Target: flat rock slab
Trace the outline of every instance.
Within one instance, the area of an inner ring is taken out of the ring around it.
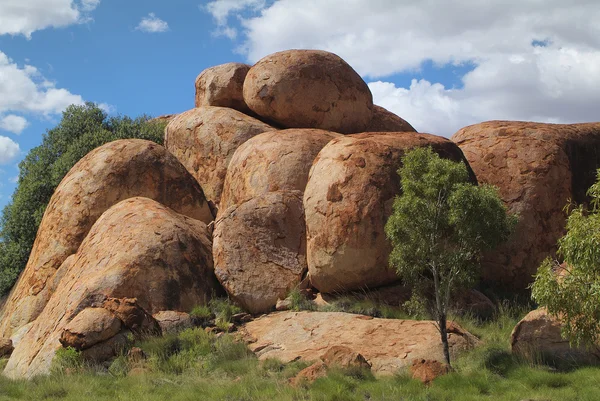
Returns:
[[[281,312],[264,316],[246,324],[242,330],[251,350],[262,360],[270,358],[278,359],[285,363],[295,360],[314,361],[319,360],[331,346],[344,346],[363,355],[368,362],[372,364],[372,372],[382,375],[393,375],[400,369],[410,366],[415,359],[444,361],[439,332],[433,321],[421,321],[373,318],[368,316],[337,312]],[[460,353],[476,346],[479,341],[472,335],[454,323],[448,322],[451,357],[455,357]]]

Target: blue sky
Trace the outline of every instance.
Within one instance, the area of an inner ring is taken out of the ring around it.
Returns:
[[[594,1],[579,0],[568,4],[562,1],[509,0],[493,2],[463,0],[451,3],[441,0],[414,1],[391,0],[177,0],[169,2],[154,0],[0,0],[0,208],[9,201],[18,173],[17,164],[28,151],[39,144],[43,133],[59,121],[61,112],[68,104],[94,100],[111,112],[132,116],[178,113],[194,106],[194,78],[206,67],[232,61],[252,63],[272,52],[289,48],[317,48],[332,51],[346,59],[368,82],[376,102],[405,118],[420,131],[449,136],[460,127],[489,119],[511,119],[569,123],[600,120],[600,24],[600,6]]]

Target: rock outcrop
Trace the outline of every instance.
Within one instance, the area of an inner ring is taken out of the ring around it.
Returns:
[[[331,140],[342,135],[327,131],[312,129],[288,129],[262,133],[250,139],[238,148],[230,161],[225,180],[220,207],[222,209],[241,203],[257,196],[276,191],[287,190],[297,190],[303,192],[306,186],[310,169],[315,158],[321,149]]]
[[[368,126],[365,130],[365,132],[416,132],[416,130],[406,121],[400,117],[384,108],[380,106],[374,105],[373,108],[373,116]]]
[[[317,361],[333,346],[342,345],[364,357],[375,374],[392,375],[402,368],[410,366],[414,359],[423,359],[444,361],[439,333],[433,321],[419,321],[371,318],[366,316],[335,312],[278,312],[254,320],[243,327],[243,332],[250,343],[249,347],[261,360],[272,358],[287,362],[299,359],[305,361]],[[478,340],[472,335],[453,323],[449,323],[449,340],[451,356],[456,357],[459,353],[477,345]]]
[[[510,341],[512,352],[524,358],[537,362],[542,358],[544,361],[567,367],[575,365],[596,364],[600,364],[600,347],[596,346],[589,349],[582,347],[571,347],[568,340],[561,337],[561,323],[555,318],[549,315],[545,309],[541,308],[528,313],[515,327],[512,332]]]
[[[183,330],[194,327],[194,322],[192,318],[189,313],[184,312],[176,311],[161,311],[153,315],[153,317],[158,323],[160,327],[163,334],[170,334],[177,333]]]
[[[63,347],[72,347],[78,350],[87,349],[98,343],[105,341],[113,337],[121,331],[122,323],[117,317],[106,309],[100,307],[94,308],[86,308],[78,314],[73,319],[63,330],[59,340]]]
[[[179,159],[200,184],[207,199],[218,205],[220,200],[228,165],[234,153],[238,147],[249,139],[261,133],[274,130],[273,127],[233,109],[228,108],[207,106],[190,110],[180,114],[167,125],[165,132],[165,145],[168,150]]]
[[[555,255],[557,240],[564,234],[566,217],[564,208],[570,199],[578,203],[587,203],[586,191],[596,178],[596,170],[600,165],[600,123],[576,124],[567,125],[501,121],[491,121],[462,128],[451,138],[462,150],[481,183],[493,184],[499,188],[500,195],[510,212],[518,214],[519,221],[512,239],[485,257],[482,264],[484,281],[491,285],[505,287],[510,290],[524,290],[532,281],[533,275],[544,258]]]
[[[227,63],[206,69],[200,73],[195,82],[196,92],[195,103],[195,107],[211,106],[226,107],[246,113],[250,111],[243,98],[243,89],[244,81],[251,66],[240,63]]]
[[[27,266],[12,291],[0,316],[0,337],[11,337],[19,328],[32,321],[40,314],[56,287],[59,280],[54,278],[57,270],[69,256],[75,253],[92,226],[103,212],[122,200],[136,196],[141,196],[155,200],[182,214],[207,223],[214,219],[201,188],[180,162],[163,147],[152,142],[138,139],[114,141],[95,149],[78,162],[62,180],[51,199],[43,217]]]
[[[325,51],[307,50],[289,50],[272,54],[258,61],[249,71],[244,82],[243,93],[246,104],[257,114],[286,128],[315,128],[347,134],[364,132],[371,120],[373,106],[372,95],[367,85],[362,79],[346,62],[336,55]]]
[[[78,337],[78,333],[85,333],[82,348],[100,339],[104,340],[91,347],[89,355],[95,352],[98,358],[108,356],[125,339],[117,336],[105,339],[114,332],[113,319],[101,324],[98,318],[110,314],[87,308],[104,308],[131,330],[138,328],[143,331],[152,314],[162,310],[191,310],[194,306],[205,303],[213,293],[220,293],[220,288],[213,271],[210,235],[204,223],[179,214],[148,198],[131,198],[117,204],[104,213],[96,222],[70,262],[62,265],[57,274],[61,279],[43,311],[22,336],[8,362],[4,374],[13,378],[26,378],[48,372],[56,350],[61,347],[60,338]]]
[[[444,138],[426,134],[408,133],[363,133],[334,139],[325,146],[318,155],[312,167],[304,195],[307,236],[307,257],[311,284],[322,292],[343,292],[388,284],[398,280],[395,271],[387,266],[391,246],[384,233],[384,226],[392,211],[393,198],[400,193],[400,181],[397,172],[405,152],[416,147],[430,146],[443,157],[458,161],[464,161],[462,153],[455,144]]]
[[[232,206],[220,212],[215,224],[213,250],[215,266],[215,274],[232,299],[249,312],[254,313],[268,312],[275,306],[279,298],[284,298],[291,289],[299,283],[307,268],[306,261],[306,239],[302,201],[302,193],[298,191],[280,191],[266,193],[241,204]]]

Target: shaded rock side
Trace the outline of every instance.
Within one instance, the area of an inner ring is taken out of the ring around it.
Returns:
[[[59,341],[62,332],[83,309],[90,308],[111,307],[111,312],[127,325],[133,325],[141,317],[163,310],[189,310],[194,306],[205,303],[213,293],[220,294],[220,288],[213,271],[210,234],[204,223],[176,213],[154,201],[146,198],[132,198],[119,203],[104,213],[96,222],[74,256],[72,263],[63,266],[62,279],[43,311],[22,336],[8,362],[4,374],[12,378],[28,378],[38,374],[48,373],[55,352],[61,345]],[[127,300],[132,298],[146,312],[128,316],[121,314],[132,303]],[[115,350],[111,347],[97,347],[94,352],[104,355]]]
[[[245,113],[250,110],[243,99],[243,83],[251,66],[240,63],[227,63],[220,65],[208,68],[201,72],[196,79],[195,84],[196,91],[195,100],[195,107],[211,106],[226,107],[234,109]]]
[[[511,334],[510,341],[512,352],[534,362],[539,362],[541,357],[547,362],[551,362],[561,366],[592,364],[596,364],[600,363],[600,348],[597,346],[587,349],[584,347],[571,347],[568,340],[561,337],[561,323],[555,318],[549,315],[544,308],[540,308],[529,313],[516,325]]]
[[[462,153],[456,145],[445,138],[427,134],[407,133],[363,133],[334,139],[323,148],[313,163],[304,195],[307,236],[307,256],[310,280],[313,286],[323,292],[342,292],[389,284],[397,280],[396,272],[387,266],[391,245],[385,235],[384,226],[392,211],[393,198],[400,193],[400,182],[397,171],[401,164],[401,159],[406,151],[416,147],[430,146],[443,157],[458,161],[465,161]]]
[[[185,312],[173,311],[161,311],[153,315],[153,317],[158,323],[160,327],[163,334],[174,334],[186,329],[194,327],[194,322],[192,318],[189,314]]]
[[[276,130],[273,127],[233,109],[220,107],[203,107],[190,110],[180,114],[167,125],[165,132],[165,146],[171,153],[177,157],[200,184],[208,200],[218,204],[220,200],[224,182],[230,160],[238,147],[252,137],[264,132]]]
[[[104,308],[86,308],[77,315],[63,330],[59,340],[63,347],[72,347],[78,350],[86,349],[100,342],[107,340],[120,332],[122,327],[122,323],[120,319]]]
[[[237,149],[229,163],[220,205],[222,209],[238,204],[265,193],[283,190],[298,190],[303,192],[306,186],[310,169],[315,158],[321,149],[331,140],[342,135],[332,132],[313,129],[288,129],[262,133],[248,140]]]
[[[258,61],[249,71],[244,82],[243,94],[246,104],[255,112],[264,118],[275,122],[287,128],[315,128],[347,134],[365,131],[371,121],[373,104],[372,95],[367,85],[357,73],[340,57],[332,53],[314,50],[289,50],[272,54]]]
[[[482,262],[482,279],[490,285],[505,287],[510,290],[524,290],[533,281],[532,277],[545,257],[555,255],[557,241],[565,232],[566,215],[564,209],[569,199],[579,203],[587,203],[586,191],[595,180],[596,169],[600,166],[600,123],[562,125],[507,121],[492,121],[461,128],[451,139],[461,148],[476,174],[479,181],[497,186],[501,197],[512,213],[518,214],[519,221],[514,234],[508,242],[485,256]]]
[[[306,269],[306,240],[301,191],[282,191],[268,193],[222,211],[216,221],[213,239],[213,253],[215,264],[215,274],[232,299],[249,312],[256,313],[268,312],[275,306],[279,298],[285,298],[288,292],[301,281],[302,276]]]
[[[400,117],[384,108],[380,106],[374,105],[373,108],[373,116],[368,126],[365,130],[365,132],[416,132],[416,130],[406,121]]]
[[[214,219],[201,188],[180,162],[163,147],[147,140],[131,139],[111,142],[92,151],[78,162],[61,181],[50,201],[43,218],[26,267],[13,289],[0,316],[0,336],[10,337],[19,328],[32,321],[39,315],[54,290],[52,283],[59,281],[53,279],[57,270],[68,256],[75,253],[92,226],[103,212],[124,199],[141,196],[155,200],[186,216],[208,223]]]
[[[341,345],[361,355],[371,364],[371,368],[374,373],[384,375],[394,375],[399,369],[410,366],[414,359],[424,359],[444,361],[439,332],[433,321],[419,321],[372,318],[366,316],[337,312],[279,312],[256,319],[244,326],[243,331],[250,343],[249,347],[262,360],[273,358],[287,363],[294,360],[317,361],[332,347]],[[455,324],[449,323],[449,341],[451,356],[455,357],[461,352],[471,348],[479,342],[476,338]]]

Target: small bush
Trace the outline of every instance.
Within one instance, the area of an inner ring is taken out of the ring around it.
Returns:
[[[81,353],[75,349],[71,347],[64,348],[60,347],[57,351],[53,360],[51,370],[54,373],[63,373],[68,370],[71,371],[81,371],[84,366],[84,362]]]

